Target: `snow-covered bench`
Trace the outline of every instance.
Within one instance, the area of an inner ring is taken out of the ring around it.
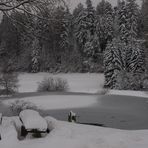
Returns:
[[[37,111],[26,109],[28,110],[25,110],[21,112],[20,112],[19,116],[22,123],[21,131],[21,135],[24,136],[26,136],[29,132],[32,133],[49,133],[47,122]]]

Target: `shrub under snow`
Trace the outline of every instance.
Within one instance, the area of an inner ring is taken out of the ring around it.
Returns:
[[[50,78],[44,78],[42,82],[39,83],[38,90],[39,92],[43,92],[58,91],[67,91],[69,86],[68,87],[68,83],[67,80],[60,78],[56,77],[58,78],[48,77]]]
[[[10,106],[11,110],[15,115],[19,115],[20,112],[26,109],[30,109],[37,110],[37,108],[33,103],[24,101],[22,100],[17,100],[13,102],[12,102]]]

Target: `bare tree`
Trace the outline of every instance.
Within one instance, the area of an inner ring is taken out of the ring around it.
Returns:
[[[68,5],[66,1],[65,3],[65,0],[0,0],[0,12],[1,12],[6,16],[7,16],[14,26],[18,29],[17,26],[18,24],[25,27],[27,29],[31,27],[32,28],[33,26],[28,24],[27,26],[24,24],[20,22],[14,17],[12,17],[12,13],[16,13],[16,12],[24,14],[29,18],[31,15],[31,19],[32,17],[34,21],[37,19],[39,19],[47,21],[58,21],[60,20],[55,20],[55,18],[53,18],[53,13],[56,7],[61,6],[66,7],[64,8],[68,9]],[[37,36],[36,32],[34,35],[35,36]],[[28,20],[31,22],[32,24],[32,20]]]
[[[29,14],[34,15],[36,15],[37,18],[38,16],[37,17],[38,12],[42,12],[47,8],[52,9],[53,6],[63,5],[67,7],[67,5],[64,0],[0,0],[0,11],[4,13],[4,14],[8,13],[8,14],[12,12],[10,11],[22,11]]]

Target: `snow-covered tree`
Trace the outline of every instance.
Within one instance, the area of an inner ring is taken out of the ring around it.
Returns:
[[[129,72],[137,73],[138,72],[143,72],[144,60],[144,53],[143,55],[144,49],[141,42],[138,39],[138,23],[139,17],[140,15],[138,6],[136,2],[136,0],[127,0],[126,3],[126,13],[127,11],[126,20],[126,27],[128,32],[126,37],[127,39],[127,55],[126,53],[127,59],[127,67]]]
[[[79,3],[75,9],[73,10],[73,14],[74,18],[78,17],[82,10],[83,12],[84,8],[84,7],[82,3]]]
[[[126,68],[126,44],[119,39],[120,38],[116,38],[111,42],[109,42],[104,53],[104,63],[105,73],[104,71],[105,77],[105,87],[114,88],[115,88],[116,83],[116,79],[118,74],[121,70],[125,70]]]
[[[68,9],[64,12],[64,17],[62,23],[62,31],[60,37],[61,35],[61,44],[60,44],[63,49],[67,49],[69,47],[70,43],[71,28],[71,24],[72,26],[71,22],[72,22],[71,18],[72,18],[70,13]]]
[[[92,1],[90,0],[86,0],[86,7],[87,5],[86,12],[86,16],[87,14],[86,21],[87,29],[89,30],[88,35],[93,36],[95,32],[95,11],[93,6],[92,5]]]
[[[32,56],[31,65],[31,72],[35,73],[38,72],[39,72],[40,68],[40,48],[41,50],[39,41],[36,37],[33,41],[31,49],[32,49],[32,53],[31,58]]]
[[[108,2],[109,1],[103,0],[97,5],[96,9],[96,13],[97,15],[101,15],[102,16],[107,14],[112,11],[112,5]]]
[[[87,8],[82,11],[81,12],[76,19],[75,24],[74,22],[75,26],[75,35],[77,40],[80,47],[81,52],[83,55],[84,51],[84,47],[86,43],[91,37],[92,36],[94,35],[95,29],[95,13],[94,9],[90,0],[87,0],[86,2]]]
[[[125,42],[127,42],[128,31],[129,32],[127,28],[127,12],[126,5],[125,1],[121,1],[123,2],[119,2],[118,8],[117,12],[118,10],[117,15],[118,19],[119,33],[118,35],[121,37],[119,38]]]
[[[106,47],[108,41],[111,41],[113,37],[113,28],[114,30],[113,25],[113,18],[111,14],[106,14],[108,15],[100,16],[99,16],[97,21],[96,26],[97,33],[99,40],[101,51],[104,51]]]
[[[143,0],[141,10],[141,12],[142,16],[141,14],[142,18],[142,30],[139,31],[142,31],[142,36],[143,34],[142,38],[143,37],[145,41],[145,48],[146,46],[145,51],[145,60],[146,66],[145,66],[147,73],[148,71],[148,49],[147,51],[148,45],[148,0]]]
[[[100,47],[99,40],[97,34],[96,34],[90,38],[86,43],[84,48],[84,52],[88,58],[91,58],[92,60],[96,58],[95,57],[98,55],[96,54],[100,52]]]
[[[129,40],[133,40],[133,39],[137,38],[138,30],[138,22],[139,12],[138,3],[137,5],[136,0],[127,0],[126,5],[127,16],[126,19],[127,22],[126,23],[128,31],[128,36]]]
[[[143,0],[141,11],[142,11],[143,27],[143,30],[145,35],[148,34],[148,1],[147,0]]]
[[[104,51],[106,47],[108,41],[111,41],[113,37],[113,12],[112,5],[108,2],[104,0],[103,0],[97,5],[96,12],[97,17],[96,24],[96,29],[99,40],[101,51]]]
[[[137,73],[143,73],[144,71],[145,62],[144,61],[144,48],[141,42],[137,40],[134,41],[127,44],[126,55],[126,64],[127,70],[128,72]]]

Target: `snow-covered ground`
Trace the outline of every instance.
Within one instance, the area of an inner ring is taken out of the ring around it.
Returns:
[[[72,92],[90,93],[95,93],[101,90],[104,84],[104,75],[102,74],[95,74],[89,73],[81,74],[77,73],[59,74],[40,73],[35,74],[31,74],[23,73],[25,74],[20,74],[19,79],[19,83],[20,87],[19,88],[19,92],[35,92],[37,91],[38,83],[42,81],[44,78],[53,77],[59,77],[63,78],[67,80],[69,85],[69,91]]]
[[[57,119],[67,121],[67,115],[71,110],[77,113],[79,122],[96,123],[103,124],[109,127],[124,129],[148,129],[148,120],[147,116],[148,112],[148,96],[146,92],[136,91],[126,91],[108,90],[106,95],[99,95],[101,90],[103,92],[103,86],[104,78],[103,74],[63,74],[53,75],[46,73],[39,73],[37,74],[22,74],[19,76],[20,82],[20,92],[24,92],[20,98],[19,94],[18,97],[14,98],[3,99],[0,103],[0,110],[4,115],[11,116],[13,115],[9,107],[10,104],[16,100],[23,100],[27,102],[31,102],[36,105],[38,109],[39,109],[46,115],[51,115]],[[56,76],[64,78],[68,80],[70,87],[69,93],[55,93],[57,92],[51,93],[35,93],[37,86],[38,82],[42,81],[43,77]]]
[[[63,78],[67,80],[69,85],[69,92],[86,93],[99,93],[103,91],[104,80],[104,76],[103,74],[93,73],[86,73],[82,74],[78,73],[58,74],[40,73],[34,74],[23,73],[19,75],[19,92],[35,92],[37,91],[38,83],[42,81],[44,78],[53,77],[59,77]],[[106,93],[109,95],[118,95],[131,96],[144,97],[148,97],[148,93],[146,92],[140,91],[120,90],[110,90]]]
[[[49,127],[51,131],[46,137],[38,139],[35,139],[27,138],[23,140],[19,141],[17,137],[17,133],[12,121],[14,121],[14,116],[13,119],[11,118],[5,118],[5,125],[0,126],[0,131],[2,138],[0,142],[0,148],[50,148],[102,148],[147,148],[148,144],[148,130],[134,131],[119,130],[115,129],[106,128],[90,126],[64,122],[58,121],[50,117],[45,117],[48,122]],[[9,120],[9,125],[8,123]]]
[[[15,120],[15,122],[19,120],[18,117],[4,117],[3,123],[0,127],[0,132],[2,137],[2,141],[0,141],[0,148],[49,148],[47,147],[56,148],[148,148],[148,141],[147,143],[148,136],[148,130],[136,130],[139,129],[148,129],[148,120],[147,116],[148,112],[148,95],[146,92],[136,91],[126,91],[108,90],[106,95],[99,95],[99,93],[104,91],[103,88],[104,78],[103,74],[60,74],[54,75],[46,73],[40,73],[38,74],[22,74],[19,76],[20,82],[19,80],[20,85],[19,92],[29,94],[23,97],[10,98],[1,100],[0,105],[0,110],[5,110],[6,114],[9,105],[16,100],[21,100],[28,101],[33,103],[43,112],[47,115],[52,115],[52,116],[62,120],[67,120],[67,115],[71,110],[77,113],[79,122],[92,123],[97,123],[102,124],[108,127],[118,128],[123,129],[130,129],[130,130],[121,130],[102,127],[88,126],[84,125],[72,124],[65,122],[56,120],[51,118],[47,118],[50,124],[51,131],[50,134],[43,138],[39,139],[31,139],[28,136],[26,140],[18,141],[16,129],[20,131],[16,124],[10,120]],[[36,92],[38,86],[38,82],[42,81],[44,77],[48,77],[50,76],[57,77],[61,77],[68,80],[69,86],[69,93],[48,93],[43,94],[33,93],[31,92]],[[32,93],[30,97],[29,93]]]
[[[147,98],[148,96],[148,92],[143,91],[139,91],[125,90],[110,90],[106,93],[109,95],[116,95],[129,96],[142,97]]]
[[[19,75],[19,92],[35,92],[37,91],[38,83],[42,81],[44,78],[53,77],[59,77],[63,78],[67,80],[69,85],[69,92],[86,93],[99,93],[102,91],[103,91],[104,80],[104,76],[103,74],[93,73],[86,73],[82,74],[78,73],[58,74],[40,73],[34,74],[23,73]],[[133,96],[144,97],[148,97],[148,93],[146,92],[140,91],[120,90],[110,90],[106,93],[109,95],[120,95]]]

